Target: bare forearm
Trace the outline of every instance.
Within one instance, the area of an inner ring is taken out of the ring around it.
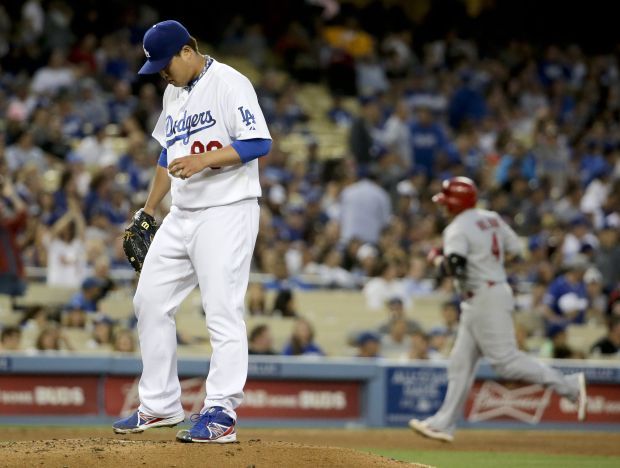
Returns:
[[[166,168],[157,165],[155,174],[149,195],[144,207],[144,211],[148,214],[152,216],[162,200],[170,190],[171,182],[168,176],[168,172]]]
[[[230,145],[214,151],[210,151],[198,154],[194,154],[174,159],[168,166],[169,173],[174,177],[185,179],[208,168],[216,168],[237,165],[242,163],[241,159],[235,148]]]
[[[68,210],[64,215],[57,220],[52,226],[50,232],[52,237],[56,237],[73,219],[73,214]]]
[[[81,211],[78,211],[74,213],[73,218],[75,225],[76,229],[76,233],[79,238],[83,238],[85,234],[86,227],[86,223]]]
[[[220,149],[203,153],[200,156],[204,157],[205,167],[223,167],[241,164],[241,160],[239,155],[235,149],[230,145]]]

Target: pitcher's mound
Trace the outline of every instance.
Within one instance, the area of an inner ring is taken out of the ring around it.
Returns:
[[[257,439],[231,444],[184,444],[172,441],[155,441],[94,438],[90,439],[55,439],[51,440],[0,442],[0,466],[31,466],[80,467],[88,466],[105,467],[115,467],[130,466],[135,468],[155,466],[163,468],[174,467],[276,467],[280,468],[293,467],[353,467],[357,468],[374,467],[423,467],[424,465],[409,464],[380,456],[343,448],[314,446],[285,442],[262,441]]]

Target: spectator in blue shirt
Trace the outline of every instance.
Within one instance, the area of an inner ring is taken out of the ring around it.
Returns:
[[[65,169],[61,176],[59,187],[59,189],[53,193],[54,205],[54,209],[50,223],[54,222],[61,218],[68,210],[68,202],[69,198],[81,199],[77,189],[77,184],[76,179],[70,169]]]
[[[341,95],[336,94],[332,96],[333,100],[332,105],[327,114],[329,119],[334,123],[339,126],[348,128],[352,125],[353,121],[353,117],[349,111],[343,106],[343,100]]]
[[[102,280],[94,277],[89,277],[83,281],[81,291],[75,294],[71,299],[68,305],[70,310],[77,309],[81,309],[88,313],[93,313],[97,312],[97,300],[101,295],[101,289],[104,285]]]
[[[484,118],[487,112],[485,100],[483,94],[477,89],[472,72],[466,70],[461,72],[460,76],[461,80],[461,85],[455,92],[450,100],[448,112],[449,114],[449,123],[452,128],[456,130],[460,129],[468,122],[477,124]]]
[[[574,256],[565,264],[567,271],[555,279],[550,285],[544,298],[545,310],[545,328],[546,336],[550,336],[553,329],[559,325],[580,324],[585,323],[585,317],[588,304],[586,286],[583,280],[583,276],[588,266],[587,258],[579,254]]]
[[[99,173],[92,180],[90,186],[90,190],[85,199],[85,214],[90,223],[95,215],[102,214],[107,218],[110,223],[119,225],[125,223],[129,214],[129,206],[127,202],[128,196],[126,192],[126,187],[112,183],[112,179],[103,173]]]
[[[580,160],[579,165],[579,172],[582,184],[585,187],[601,173],[610,170],[600,149],[598,142],[594,141],[590,141],[587,145],[587,150]]]
[[[499,148],[503,153],[497,166],[495,176],[496,180],[501,187],[516,177],[521,177],[529,181],[536,180],[536,161],[532,153],[528,152],[525,146],[517,140],[512,139],[507,142],[503,148]]]
[[[150,156],[145,148],[144,138],[133,138],[129,143],[128,152],[120,157],[117,165],[119,171],[126,174],[128,179],[128,187],[134,192],[148,190],[153,176],[152,165],[152,154]]]
[[[131,86],[128,81],[120,80],[115,84],[113,97],[108,100],[107,105],[110,117],[110,121],[117,124],[122,124],[124,120],[131,116],[137,107],[138,103],[137,98],[131,94]]]
[[[420,107],[417,113],[416,120],[410,125],[411,140],[414,162],[414,170],[423,173],[429,177],[433,177],[435,170],[435,165],[438,155],[442,151],[449,151],[448,140],[442,127],[435,121],[431,112],[428,108]]]
[[[552,45],[546,50],[544,59],[539,63],[538,70],[539,79],[544,86],[550,86],[557,80],[563,80],[569,78],[570,72],[566,64],[562,62],[560,51],[557,47]]]
[[[282,354],[287,356],[310,355],[315,355],[322,356],[326,354],[314,342],[314,330],[310,322],[301,317],[296,319],[293,328],[293,332],[288,344],[284,348]]]

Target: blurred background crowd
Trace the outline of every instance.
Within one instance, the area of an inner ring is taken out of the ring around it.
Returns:
[[[120,235],[135,211],[144,203],[160,150],[150,134],[159,115],[164,82],[156,76],[138,77],[135,73],[144,60],[141,39],[149,25],[170,17],[185,23],[206,52],[246,73],[253,81],[275,142],[271,153],[260,161],[263,192],[261,222],[247,304],[248,316],[292,317],[290,337],[283,349],[275,349],[268,324],[258,323],[249,330],[251,354],[322,355],[320,323],[312,323],[301,313],[295,300],[300,291],[323,288],[358,291],[381,326],[361,330],[352,322],[346,338],[352,355],[409,359],[445,359],[454,337],[459,315],[458,298],[449,281],[439,281],[425,260],[428,251],[441,243],[441,232],[449,220],[429,200],[446,177],[468,175],[480,188],[480,206],[499,212],[523,239],[524,260],[508,268],[516,298],[517,339],[525,351],[556,358],[619,357],[620,339],[620,48],[603,33],[585,44],[565,34],[571,25],[559,26],[557,39],[540,25],[556,7],[544,7],[529,37],[493,27],[524,17],[528,5],[501,7],[492,1],[451,1],[439,6],[434,2],[304,0],[249,5],[243,15],[220,4],[211,13],[220,20],[216,26],[139,2],[111,2],[104,12],[93,1],[29,0],[0,5],[0,292],[7,297],[15,320],[2,323],[0,350],[76,350],[66,332],[71,329],[85,330],[90,338],[77,350],[102,349],[134,353],[136,346],[131,309],[121,321],[100,311],[99,303],[120,288],[130,288],[136,279],[122,252]],[[31,286],[42,281],[51,288],[71,289],[70,300],[56,306],[19,302]],[[416,317],[419,298],[437,297],[436,324],[422,327]],[[572,349],[566,330],[592,326],[599,332],[585,349]],[[201,341],[179,333],[179,344]]]

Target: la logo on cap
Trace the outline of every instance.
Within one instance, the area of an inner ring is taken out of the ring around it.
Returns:
[[[155,25],[146,32],[144,36],[142,46],[147,60],[138,73],[141,74],[148,74],[157,73],[167,66],[172,59],[188,42],[191,36],[185,27],[176,21],[168,20]]]

